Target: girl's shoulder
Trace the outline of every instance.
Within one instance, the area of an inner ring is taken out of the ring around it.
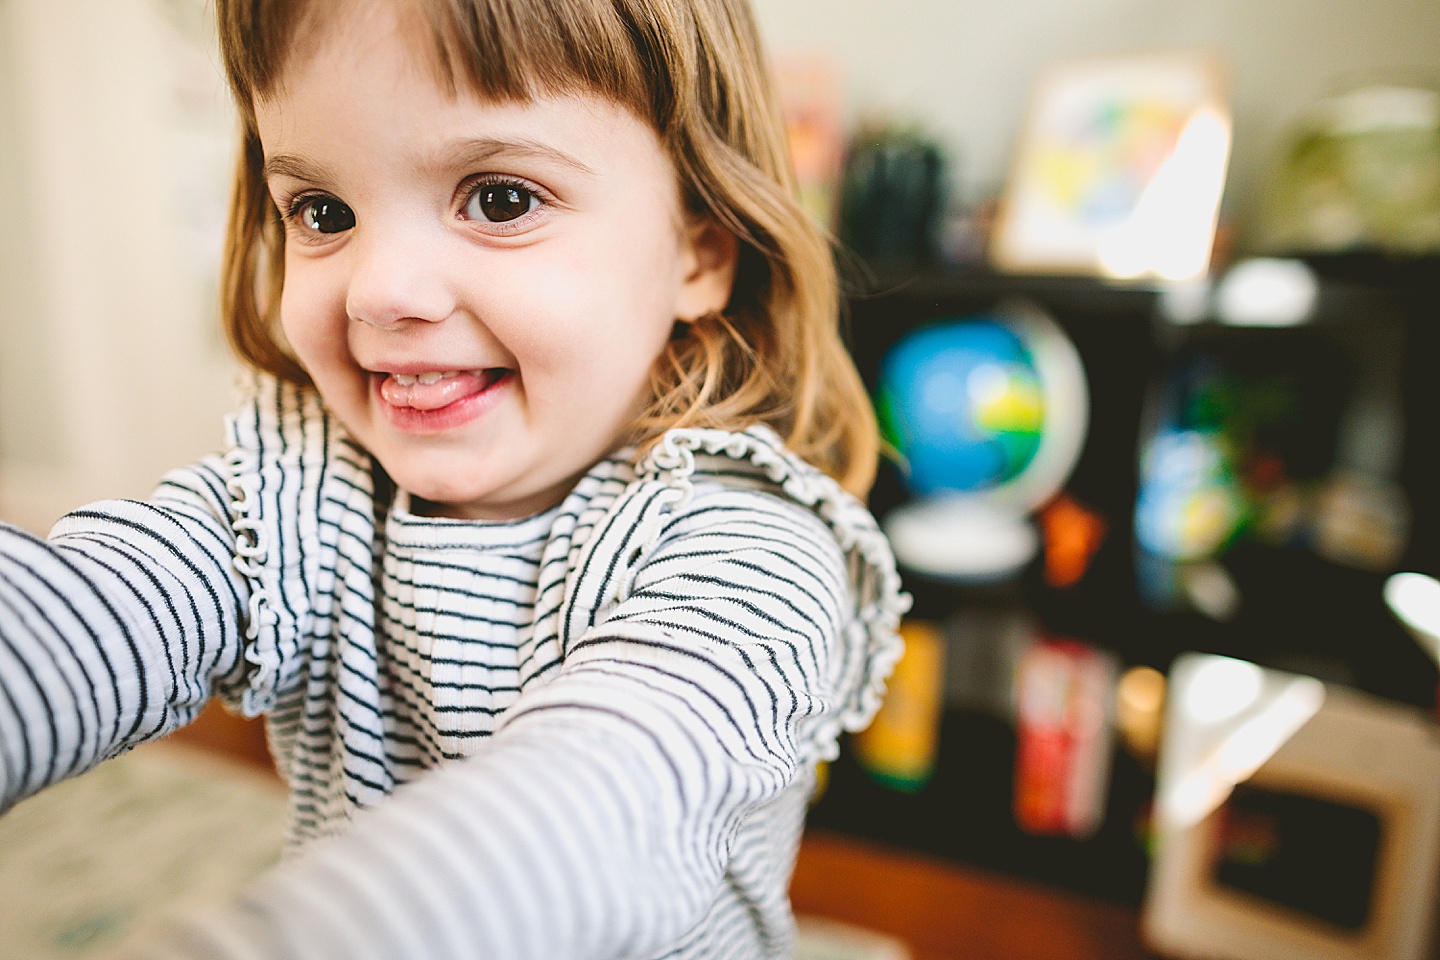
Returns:
[[[869,509],[833,479],[789,450],[775,431],[761,424],[736,431],[712,429],[675,429],[663,435],[634,465],[639,484],[670,489],[675,502],[670,513],[677,515],[703,508],[719,494],[754,494],[753,503],[778,500],[791,511],[798,506],[822,522],[846,554],[855,553],[897,592],[899,580],[889,545]]]
[[[610,516],[631,516],[635,522],[610,531],[607,538],[618,544],[644,568],[646,558],[671,561],[701,557],[717,551],[739,551],[743,563],[756,563],[775,578],[770,587],[783,583],[796,563],[838,588],[846,598],[838,639],[846,668],[836,688],[846,692],[810,741],[817,753],[809,759],[833,759],[839,731],[863,729],[878,707],[885,683],[902,651],[897,624],[909,607],[889,544],[867,507],[827,475],[786,448],[779,436],[766,426],[755,426],[740,431],[677,429],[667,433],[634,463],[635,479]]]
[[[698,531],[730,511],[730,515],[750,513],[752,521],[763,527],[767,516],[776,518],[774,536],[781,539],[799,536],[813,543],[834,544],[847,568],[858,620],[883,641],[884,660],[898,655],[898,645],[887,640],[911,602],[904,592],[891,546],[867,506],[841,487],[838,482],[787,449],[779,436],[769,427],[758,425],[741,430],[677,429],[666,433],[636,462],[628,499],[647,505],[652,521],[643,520],[644,509],[634,509],[637,553],[653,548],[666,534]],[[625,513],[623,503],[612,514]]]

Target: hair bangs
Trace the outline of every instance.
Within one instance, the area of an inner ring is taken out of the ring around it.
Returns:
[[[668,127],[673,100],[667,69],[672,57],[652,48],[657,39],[626,6],[609,0],[405,0],[404,29],[413,30],[416,49],[427,51],[438,82],[453,92],[464,90],[488,100],[521,101],[582,89],[620,104],[662,131]],[[219,23],[225,67],[241,108],[248,116],[257,100],[269,98],[280,88],[289,59],[342,17],[363,15],[369,0],[339,4],[331,0],[253,0],[224,5],[226,22]]]
[[[661,128],[669,98],[650,88],[662,75],[647,65],[638,34],[609,0],[552,0],[543,4],[530,0],[416,0],[424,15],[437,61],[447,81],[488,99],[521,100],[580,88],[619,103]]]

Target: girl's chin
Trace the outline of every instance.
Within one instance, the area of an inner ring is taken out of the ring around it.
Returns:
[[[490,489],[464,489],[442,481],[438,482],[435,474],[415,476],[412,462],[411,469],[386,470],[397,485],[408,493],[410,512],[418,516],[481,521],[512,520],[528,515],[523,503],[516,503]]]
[[[450,493],[433,493],[427,495],[410,490],[410,511],[418,516],[467,520],[503,520],[514,519],[519,515],[514,515],[502,504],[491,503],[482,497],[466,498]]]
[[[384,457],[379,458],[380,464],[396,485],[407,493],[411,511],[418,515],[460,517],[469,516],[482,509],[491,491],[485,488],[467,488],[454,483],[452,477],[467,469],[462,464],[441,464],[439,469],[417,470],[416,458],[405,456],[403,450],[395,464],[387,463]]]
[[[527,491],[462,491],[423,482],[407,485],[404,476],[391,473],[396,483],[409,494],[410,512],[418,516],[488,522],[511,522],[537,515],[557,505],[569,491],[573,483],[561,483],[550,489]]]

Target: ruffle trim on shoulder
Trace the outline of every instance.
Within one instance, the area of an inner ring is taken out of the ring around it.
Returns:
[[[350,496],[370,497],[371,479],[342,429],[328,416],[314,391],[259,374],[247,386],[247,399],[227,420],[226,484],[231,524],[236,536],[234,567],[248,581],[250,595],[246,612],[244,657],[248,665],[246,684],[235,703],[249,717],[271,710],[280,692],[298,680],[301,660],[299,653],[312,624],[321,568],[333,569],[333,544],[324,543],[322,513],[339,490]],[[351,449],[352,456],[336,456],[342,446]]]
[[[752,464],[792,500],[813,510],[829,526],[850,562],[857,617],[848,625],[845,641],[863,646],[862,676],[855,678],[845,705],[812,729],[811,745],[815,754],[802,760],[833,760],[838,754],[840,733],[859,731],[868,725],[881,704],[887,682],[904,650],[898,631],[900,619],[910,609],[911,599],[903,590],[891,546],[868,509],[830,477],[786,449],[778,435],[767,426],[757,425],[742,431],[679,429],[666,433],[636,465],[640,481],[659,480],[675,491],[671,509],[683,508],[693,493],[693,476],[706,467],[696,457],[719,457]],[[649,545],[658,534],[659,524],[654,524],[642,540]]]
[[[233,445],[224,457],[227,469],[226,488],[230,498],[228,507],[236,540],[233,567],[251,583],[245,637],[250,640],[257,639],[262,624],[272,624],[277,618],[273,598],[277,589],[263,567],[270,541],[258,516],[257,501],[259,484],[256,468],[258,459],[253,450]]]

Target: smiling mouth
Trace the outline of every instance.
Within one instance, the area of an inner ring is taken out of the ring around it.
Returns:
[[[379,394],[384,401],[394,407],[422,411],[434,411],[485,392],[513,373],[509,368],[485,368],[477,370],[461,370],[433,371],[416,374],[380,373]]]

